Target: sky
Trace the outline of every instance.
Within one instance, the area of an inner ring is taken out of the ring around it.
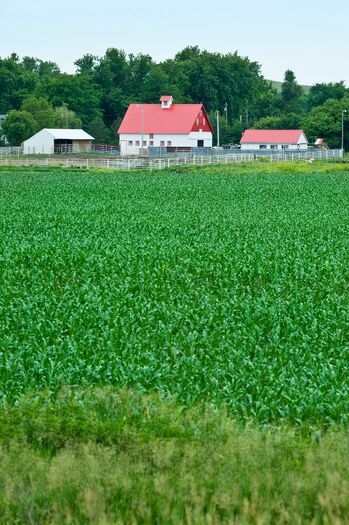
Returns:
[[[56,62],[64,72],[75,72],[74,61],[87,53],[102,56],[107,48],[114,47],[135,54],[140,52],[149,54],[157,61],[172,57],[187,45],[197,45],[202,49],[224,53],[236,51],[240,54],[260,63],[264,78],[281,81],[286,69],[293,69],[300,84],[310,85],[319,82],[333,82],[344,80],[349,88],[349,0],[178,0],[171,2],[156,0],[93,0],[61,0],[57,2],[46,0],[19,0],[14,1],[0,0],[1,25],[0,36],[0,56],[5,57],[14,52],[21,56],[31,56]]]

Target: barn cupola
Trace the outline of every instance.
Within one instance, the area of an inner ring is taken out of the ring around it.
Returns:
[[[167,96],[163,96],[160,98],[162,109],[167,109],[171,108],[173,101],[173,97],[169,95]]]

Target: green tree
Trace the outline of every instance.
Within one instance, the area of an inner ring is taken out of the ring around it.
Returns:
[[[208,112],[218,110],[222,112],[227,103],[229,110],[228,116],[230,121],[236,120],[248,107],[252,107],[253,100],[262,87],[264,81],[260,73],[260,65],[245,58],[241,57],[236,53],[229,53],[225,55],[218,53],[211,53],[207,51],[202,51],[197,47],[188,47],[177,54],[174,60],[180,68],[180,75],[187,75],[187,81],[183,83],[184,89],[183,96],[186,100],[194,102],[203,102]],[[171,84],[176,75],[174,70],[171,75]]]
[[[265,117],[277,116],[280,113],[281,97],[277,90],[273,87],[271,83],[263,79],[260,79],[256,88],[256,92],[250,105],[250,115],[253,121],[255,121]]]
[[[37,132],[37,123],[32,115],[26,111],[13,110],[9,112],[8,116],[2,125],[2,132],[6,138],[9,143],[14,146],[19,146],[22,142],[30,137]]]
[[[55,109],[53,123],[54,127],[64,129],[78,129],[82,127],[82,123],[78,116],[72,111],[64,104],[63,105]]]
[[[276,116],[271,116],[262,118],[254,123],[253,129],[299,129],[301,126],[301,115],[294,113],[289,113],[287,114],[283,114]]]
[[[5,59],[0,59],[0,112],[5,113],[12,109],[19,109],[23,100],[34,91],[39,81],[37,73],[25,69],[19,58],[16,54],[12,54],[11,56]]]
[[[145,80],[149,74],[154,64],[153,60],[149,55],[141,54],[134,55],[130,54],[128,58],[128,90],[129,94],[135,97],[140,96],[143,84]]]
[[[324,138],[329,146],[333,148],[341,148],[342,110],[348,111],[345,123],[345,148],[349,150],[349,97],[346,97],[340,100],[329,99],[322,106],[318,106],[314,108],[304,117],[302,122],[303,128],[309,140],[314,141],[318,138]]]
[[[68,105],[70,109],[76,113],[84,125],[101,115],[100,106],[100,93],[97,86],[92,82],[88,75],[76,75],[61,74],[51,78],[37,90],[38,95],[47,97],[54,106],[60,106],[64,104]]]
[[[125,113],[130,102],[129,98],[125,95],[121,88],[115,87],[111,87],[113,88],[102,96],[101,104],[103,112],[104,121],[107,125],[111,125],[111,123],[119,118],[123,117]]]
[[[99,58],[91,54],[85,54],[83,57],[75,61],[74,64],[76,66],[77,70],[77,74],[81,75],[93,75],[96,67],[99,62]]]
[[[307,105],[309,110],[314,107],[322,105],[329,99],[334,99],[339,100],[343,98],[349,92],[346,88],[343,81],[342,82],[332,83],[318,83],[311,87],[309,93],[307,101]]]
[[[101,117],[96,117],[87,127],[88,133],[92,135],[95,139],[95,143],[100,144],[109,144],[111,141],[111,137],[110,132],[108,128]]]
[[[118,130],[120,126],[122,121],[122,117],[119,117],[119,118],[112,122],[109,128],[110,135],[111,139],[110,143],[115,145],[119,144],[119,135],[117,134],[117,130]]]
[[[31,96],[24,101],[21,106],[21,110],[30,113],[33,117],[37,123],[37,131],[38,131],[44,128],[49,128],[53,126],[55,114],[53,106],[46,99],[42,97],[38,98]]]
[[[231,143],[237,144],[240,143],[241,138],[244,130],[245,128],[240,120],[234,120],[230,127],[230,139]]]
[[[169,77],[160,65],[155,65],[152,69],[143,83],[141,94],[141,101],[147,103],[159,103],[160,97],[164,94],[171,94],[172,96],[176,96],[170,92],[170,84]]]
[[[303,90],[301,86],[297,83],[295,75],[292,70],[287,70],[284,77],[284,81],[282,85],[281,94],[282,110],[287,113],[301,111],[302,102]]]

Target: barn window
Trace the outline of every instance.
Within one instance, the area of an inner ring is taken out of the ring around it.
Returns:
[[[131,140],[128,141],[128,146],[133,146],[133,141]]]
[[[199,118],[197,118],[196,121],[196,125],[199,125]]]
[[[289,145],[282,145],[282,149],[288,149],[289,147]]]
[[[172,145],[172,141],[167,141],[167,146],[171,146]]]
[[[143,146],[147,146],[147,142],[145,139],[143,142]]]
[[[139,146],[138,147],[140,146],[140,141],[138,140],[135,141],[135,146]]]
[[[154,146],[154,141],[152,140],[149,141],[149,146],[152,147]]]
[[[164,147],[165,145],[165,141],[161,141],[160,144],[161,147]]]
[[[150,139],[154,139],[154,134],[150,134],[149,137]]]
[[[203,121],[203,125],[207,124],[206,123],[206,120],[204,116]]]
[[[274,145],[276,144],[272,145],[269,147],[272,149],[278,149],[278,145]]]
[[[261,145],[260,144],[259,149],[267,149],[267,145]]]

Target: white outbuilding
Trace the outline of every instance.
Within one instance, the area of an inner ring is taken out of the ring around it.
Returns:
[[[307,150],[308,146],[308,140],[303,130],[258,130],[248,129],[243,134],[240,142],[242,151],[243,150]]]
[[[23,143],[23,154],[43,154],[66,153],[81,153],[91,151],[92,142],[94,138],[83,130],[81,129],[53,129],[45,128],[40,131],[25,141]]]

